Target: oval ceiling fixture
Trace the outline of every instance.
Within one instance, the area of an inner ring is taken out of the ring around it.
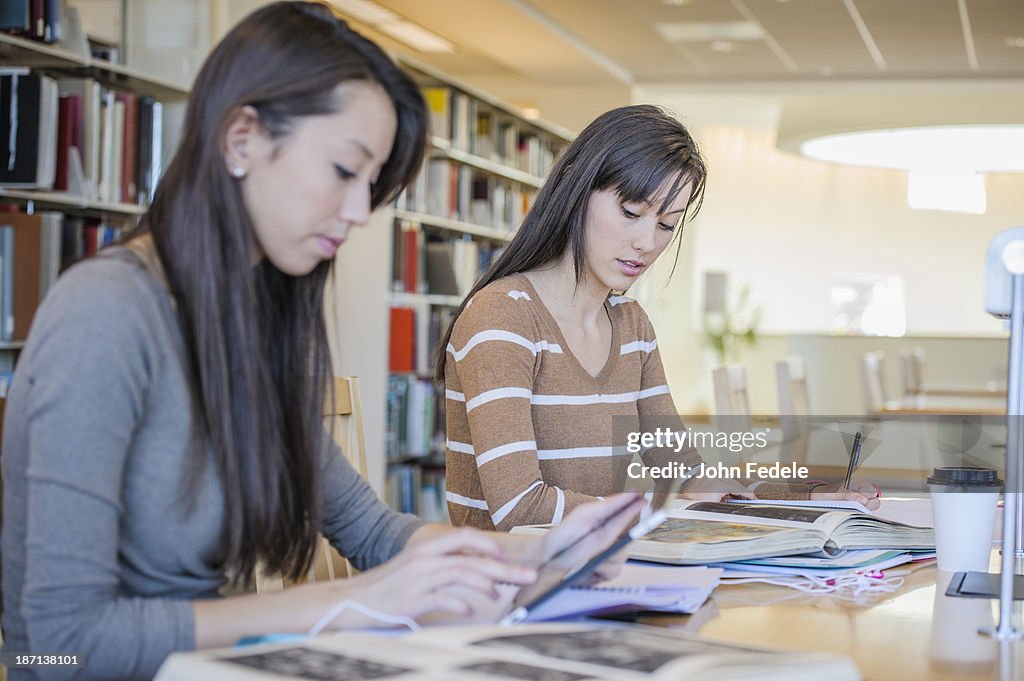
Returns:
[[[872,167],[912,170],[933,170],[943,167],[960,170],[1004,172],[1024,172],[1024,125],[954,125],[860,131],[828,135],[804,141],[799,148],[805,156],[830,162]]]
[[[983,172],[1024,172],[1024,125],[949,125],[860,131],[827,135],[807,140],[800,144],[801,153],[811,158],[834,163],[909,171],[908,182],[908,206],[918,210],[936,210],[980,214],[987,210]]]

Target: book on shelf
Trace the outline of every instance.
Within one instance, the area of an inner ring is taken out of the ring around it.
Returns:
[[[2,326],[3,335],[0,341],[22,340],[26,338],[37,307],[59,275],[61,262],[62,214],[53,212],[28,213],[0,213],[0,227],[7,227],[11,229],[12,238],[5,237],[4,260],[0,267],[5,272],[10,272],[9,278],[5,275],[0,281],[4,288],[0,300],[10,299],[10,306],[4,306],[6,317]]]
[[[390,320],[389,329],[389,372],[410,372],[415,371],[416,356],[415,339],[415,310],[408,307],[391,307],[389,313]]]
[[[31,0],[4,0],[0,5],[0,31],[9,32],[16,35],[28,35],[33,29],[34,24],[31,20]]]
[[[11,114],[0,119],[0,134],[6,140],[15,139],[15,145],[5,144],[0,155],[0,187],[63,191],[84,199],[120,203],[149,203],[162,160],[162,105],[151,97],[138,97],[132,93],[105,88],[93,78],[69,77],[54,78],[24,68],[0,69],[0,107]]]
[[[389,350],[389,371],[393,373],[414,373],[424,376],[432,373],[435,365],[434,354],[450,323],[455,310],[449,306],[438,306],[421,303],[414,306],[393,306],[390,311]]]
[[[628,549],[630,558],[677,564],[699,564],[737,561],[768,557],[822,552],[826,555],[838,555],[847,550],[864,549],[935,550],[934,532],[931,528],[917,527],[845,509],[825,509],[733,503],[679,501],[669,518],[646,536],[632,543]],[[546,532],[549,525],[516,527],[513,532],[536,534]]]
[[[389,506],[396,511],[414,514],[427,521],[449,523],[446,503],[444,495],[445,489],[444,470],[435,468],[427,468],[411,463],[397,465],[389,465],[387,471],[385,499]]]
[[[388,379],[387,402],[386,406],[387,428],[385,435],[385,452],[388,460],[397,461],[413,458],[424,458],[444,449],[443,420],[443,401],[438,388],[431,380],[412,374],[391,374]]]
[[[13,302],[15,253],[14,248],[14,226],[0,225],[0,341],[10,341],[14,336],[14,313]]]
[[[578,680],[643,680],[733,681],[752,679],[767,681],[858,681],[862,677],[851,659],[833,654],[774,650],[708,640],[675,630],[637,625],[601,623],[565,623],[557,624],[527,624],[514,627],[483,626],[431,627],[400,636],[363,633],[347,633],[254,647],[174,653],[157,673],[156,681],[180,681],[211,677],[227,681],[254,681],[272,676],[351,679],[457,679],[491,681],[496,678]],[[328,676],[318,670],[330,670]]]
[[[425,86],[420,89],[428,106],[430,125],[430,134],[445,140],[449,140],[451,136],[451,92],[448,87],[438,86]]]
[[[22,68],[0,68],[0,124],[0,137],[4,142],[0,147],[0,186],[8,187],[49,189],[53,187],[56,173],[58,114],[58,89],[56,81],[48,76]]]
[[[53,43],[61,40],[61,22],[64,0],[4,0],[0,5],[0,30],[24,37],[48,43]]]

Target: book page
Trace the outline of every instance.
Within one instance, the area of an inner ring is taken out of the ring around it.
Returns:
[[[684,518],[705,518],[719,521],[748,523],[758,525],[798,529],[813,527],[828,536],[840,525],[856,514],[850,511],[773,505],[751,505],[742,503],[691,501],[679,500],[673,510],[672,516]]]
[[[850,660],[837,656],[758,649],[704,640],[673,631],[637,626],[558,624],[505,627],[436,627],[401,636],[360,633],[333,634],[295,643],[173,654],[159,671],[155,681],[191,681],[198,678],[215,678],[221,681],[255,681],[275,676],[330,681],[373,681],[394,678],[404,681],[495,681],[500,678],[541,681],[630,680],[664,681],[685,678],[689,681],[737,681],[756,678],[762,681],[855,681],[861,677]]]

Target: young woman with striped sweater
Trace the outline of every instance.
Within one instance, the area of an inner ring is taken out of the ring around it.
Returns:
[[[642,105],[613,109],[594,120],[560,156],[513,241],[465,299],[438,350],[437,379],[445,381],[447,425],[447,502],[453,524],[503,530],[522,524],[558,522],[577,505],[620,491],[627,485],[627,468],[632,458],[611,445],[627,430],[648,431],[671,424],[676,431],[684,427],[676,413],[663,370],[653,327],[639,303],[622,294],[661,254],[699,208],[704,190],[705,166],[694,141],[681,123],[657,107]],[[687,496],[716,500],[728,495],[754,497],[753,490],[737,481],[695,478],[684,486]],[[677,452],[667,449],[646,453],[647,463],[672,463],[699,468],[700,457],[693,447]],[[808,498],[808,486],[768,482],[756,486],[758,496]],[[820,495],[847,497],[878,505],[860,494],[818,487]]]

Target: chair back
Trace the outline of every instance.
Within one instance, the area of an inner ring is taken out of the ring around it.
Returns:
[[[801,357],[793,356],[776,363],[776,369],[779,398],[779,416],[809,416],[811,413],[809,405],[809,397],[807,381],[806,361]]]
[[[357,377],[334,377],[325,400],[325,427],[349,463],[361,476],[366,477],[367,471],[361,400]],[[305,578],[300,582],[316,582],[352,576],[356,571],[349,562],[334,549],[326,538],[321,535],[314,557],[313,565]],[[285,582],[280,575],[268,575],[260,573],[256,579],[257,592],[278,591],[291,583]]]
[[[712,370],[716,410],[716,417],[715,422],[718,429],[725,432],[737,432],[750,430],[753,426],[750,404],[747,387],[747,379],[745,367],[739,364],[729,364],[720,366]]]
[[[884,385],[884,371],[885,353],[880,351],[866,353],[862,355],[861,366],[862,389],[864,393],[866,414],[878,414],[883,411],[887,402]]]
[[[900,351],[901,375],[904,390],[904,394],[913,396],[920,394],[924,391],[926,362],[926,353],[923,347],[917,346],[910,348],[905,348]]]

